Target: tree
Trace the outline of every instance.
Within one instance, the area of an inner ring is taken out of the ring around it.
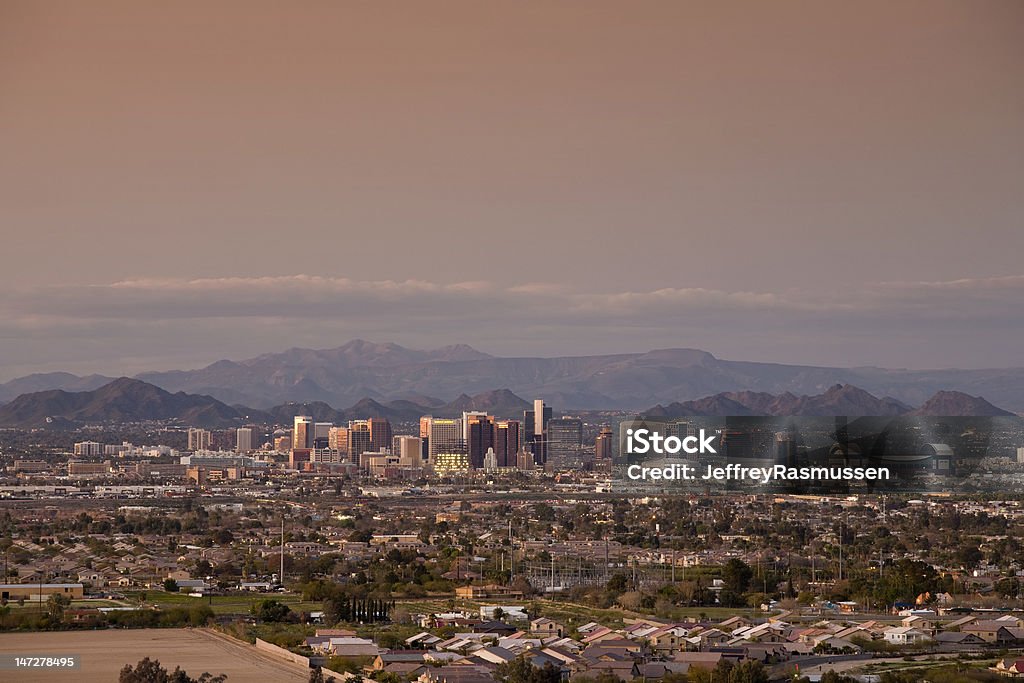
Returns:
[[[588,676],[574,677],[573,680],[583,683],[621,683],[621,679],[615,674],[610,671],[605,670],[592,677]],[[684,678],[680,683],[686,683],[685,673],[683,674]],[[665,678],[662,679],[664,682]]]
[[[179,592],[179,587],[176,581],[173,579],[167,578],[163,583],[164,590],[167,592]]]
[[[640,609],[643,597],[641,593],[637,591],[629,591],[618,596],[617,601],[620,606],[625,610],[636,611]]]
[[[323,673],[321,667],[318,666],[311,670],[308,681],[308,683],[325,683],[325,678]]]
[[[734,665],[722,659],[714,669],[694,668],[688,672],[691,683],[769,683],[769,678],[765,667],[759,662],[747,660]]]
[[[70,605],[70,598],[61,594],[51,594],[47,601],[47,607],[50,618],[54,621],[59,622],[63,620],[64,612],[66,608]]]
[[[135,667],[127,663],[122,669],[119,676],[119,683],[168,683],[168,673],[166,669],[161,666],[158,660],[152,660],[147,657],[139,661]]]
[[[750,581],[753,575],[751,568],[744,562],[736,558],[732,558],[723,566],[723,579],[725,584],[724,589],[737,594],[745,593],[748,589]]]
[[[495,669],[494,678],[499,683],[561,683],[561,671],[548,662],[543,668],[534,667],[525,657],[519,657],[506,663],[500,665]]]
[[[186,672],[177,667],[173,672],[169,672],[160,664],[159,660],[151,660],[148,656],[137,663],[135,667],[129,664],[125,665],[120,672],[118,682],[123,683],[223,683],[228,677],[224,674],[214,676],[206,671],[200,675],[198,679],[189,677]]]
[[[627,577],[622,573],[616,573],[611,576],[606,585],[606,589],[608,593],[616,597],[627,589]]]
[[[857,679],[832,671],[828,671],[823,674],[821,678],[821,683],[856,683]]]
[[[254,616],[261,621],[266,622],[280,622],[285,620],[291,611],[287,605],[277,600],[271,599],[267,599],[255,604],[251,610]]]
[[[994,590],[999,594],[1007,597],[1014,598],[1018,596],[1020,592],[1020,582],[1015,578],[1003,578],[995,582]]]

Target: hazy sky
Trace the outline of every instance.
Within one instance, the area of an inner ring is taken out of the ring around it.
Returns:
[[[423,347],[462,342],[502,355],[552,355],[692,346],[734,359],[907,367],[1024,365],[1024,2],[1006,1],[608,2],[260,2],[0,1],[0,200],[3,262],[0,271],[0,380],[40,369],[113,373],[200,365],[294,346],[329,347],[357,337]]]

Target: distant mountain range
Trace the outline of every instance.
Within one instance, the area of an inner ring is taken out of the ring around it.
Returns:
[[[917,409],[890,397],[879,398],[855,386],[836,384],[821,394],[810,396],[797,396],[791,393],[776,395],[763,392],[725,392],[693,401],[674,402],[666,406],[658,405],[642,412],[645,416],[656,418],[699,416],[831,416],[836,415],[852,417],[913,415],[932,416],[1009,416],[1014,414],[996,407],[982,398],[954,391],[939,391]]]
[[[243,405],[262,410],[292,402],[317,401],[333,406],[352,405],[366,397],[385,407],[399,401],[434,408],[504,386],[518,397],[543,397],[550,404],[564,410],[641,410],[647,406],[704,400],[717,396],[766,411],[764,401],[778,401],[777,411],[792,404],[794,410],[812,410],[814,405],[801,406],[801,397],[824,395],[835,385],[851,385],[875,396],[890,397],[890,410],[902,410],[902,406],[921,406],[939,391],[958,391],[975,397],[980,395],[1009,410],[1024,413],[1024,368],[916,371],[869,367],[847,368],[790,365],[723,360],[703,351],[685,348],[656,350],[644,353],[546,358],[509,358],[492,356],[461,344],[428,351],[413,350],[394,344],[355,340],[332,350],[293,349],[240,361],[221,360],[202,369],[143,373],[136,378],[171,392],[206,395],[228,405]],[[0,403],[25,393],[55,389],[73,392],[94,390],[114,378],[53,373],[23,377],[0,385]]]
[[[311,415],[315,420],[343,424],[352,419],[384,417],[397,422],[414,421],[423,415],[456,416],[467,410],[483,410],[499,416],[518,417],[530,404],[507,389],[485,392],[473,396],[463,395],[444,405],[429,400],[427,405],[407,400],[397,400],[384,403],[365,397],[347,409],[339,410],[324,402],[291,402],[263,410],[228,405],[210,396],[169,392],[137,379],[119,378],[94,390],[79,392],[52,390],[23,394],[0,408],[0,427],[45,428],[70,428],[85,424],[155,421],[177,421],[184,425],[217,428],[236,426],[248,423],[289,424],[296,415]],[[816,396],[774,395],[762,392],[725,392],[697,400],[659,405],[642,412],[648,417],[723,416],[767,415],[780,416],[844,416],[947,415],[984,416],[1012,415],[981,398],[950,391],[939,392],[917,409],[890,398],[878,398],[859,388],[849,385],[837,385]]]
[[[0,427],[39,428],[68,428],[85,424],[116,423],[151,421],[177,421],[185,425],[212,428],[221,428],[250,423],[289,424],[296,415],[311,415],[315,420],[342,424],[353,419],[384,417],[396,422],[417,420],[421,415],[456,416],[467,410],[486,410],[496,415],[519,416],[529,404],[507,390],[488,391],[471,397],[464,395],[447,404],[428,399],[424,404],[403,400],[382,403],[366,397],[347,409],[338,410],[323,402],[286,403],[266,410],[251,409],[240,405],[230,406],[210,396],[170,392],[137,379],[118,378],[94,390],[78,392],[51,390],[22,394],[0,408]]]
[[[151,420],[179,420],[186,424],[200,426],[216,426],[242,421],[245,417],[244,412],[208,396],[186,394],[182,392],[172,394],[158,387],[135,379],[119,378],[92,391],[72,392],[61,390],[50,390],[25,394],[0,407],[0,427],[58,427],[109,422],[131,422]]]

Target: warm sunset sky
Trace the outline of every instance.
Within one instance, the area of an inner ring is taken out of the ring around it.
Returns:
[[[847,365],[975,367],[1024,364],[1024,7],[1019,0],[740,1],[408,2],[0,1],[0,380],[39,370],[115,373],[198,365],[296,346],[329,347],[356,337],[422,347],[464,342],[501,355],[558,355],[696,346],[726,358]]]

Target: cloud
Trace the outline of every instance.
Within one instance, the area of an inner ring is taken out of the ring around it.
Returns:
[[[903,282],[897,281],[880,283],[879,287],[895,290],[915,290],[919,291],[938,290],[1004,290],[1019,291],[1024,290],[1024,275],[1011,275],[998,277],[980,278],[967,278],[944,281],[929,281]]]
[[[507,286],[481,281],[367,280],[299,274],[288,276],[124,280],[105,284],[10,289],[0,294],[0,338],[5,346],[0,371],[5,376],[28,369],[74,366],[92,371],[152,368],[154,363],[201,363],[223,358],[238,358],[291,346],[330,347],[357,336],[422,346],[467,342],[504,355],[555,355],[631,351],[670,346],[702,347],[724,357],[838,365],[895,364],[962,366],[1024,364],[1013,340],[1024,334],[1023,276],[929,282],[882,282],[854,290],[725,291],[720,289],[667,287],[649,291],[587,292],[538,282]]]

